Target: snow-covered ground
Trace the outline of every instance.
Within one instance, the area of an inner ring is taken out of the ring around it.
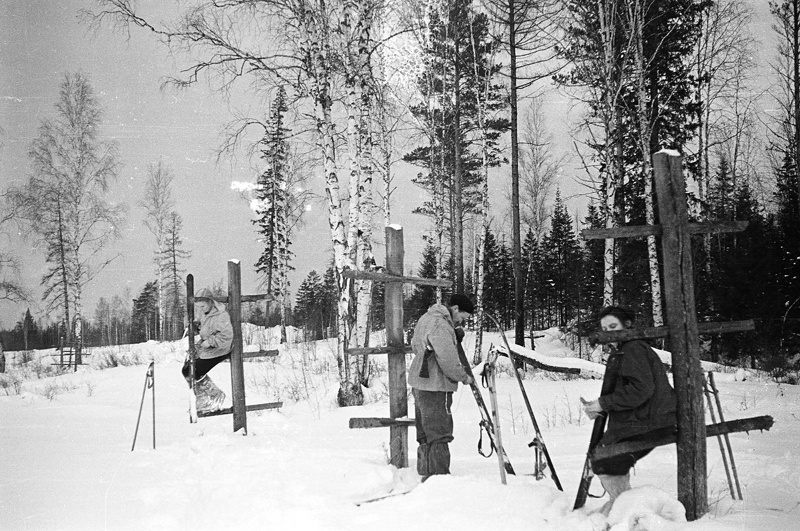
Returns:
[[[455,440],[452,444],[452,474],[416,485],[414,429],[409,429],[411,468],[398,470],[388,464],[388,429],[350,430],[349,417],[388,416],[384,359],[376,358],[375,377],[363,407],[336,408],[337,368],[331,341],[283,346],[279,358],[245,364],[248,403],[284,400],[282,409],[248,414],[249,435],[233,434],[231,416],[204,418],[196,424],[188,423],[186,387],[180,373],[186,343],[146,343],[117,349],[95,349],[89,367],[61,376],[45,376],[48,365],[33,362],[0,377],[0,529],[481,529],[648,529],[653,530],[800,529],[800,389],[752,376],[745,381],[731,373],[717,373],[726,420],[768,414],[775,417],[771,432],[730,435],[745,501],[731,501],[716,439],[708,439],[709,515],[694,523],[678,523],[683,508],[676,501],[675,447],[660,447],[637,465],[632,481],[634,489],[622,497],[608,520],[594,512],[605,500],[590,498],[584,511],[571,511],[592,425],[580,411],[579,397],[595,398],[601,381],[529,373],[524,383],[565,491],[561,493],[550,479],[534,479],[534,451],[526,446],[534,436],[516,380],[507,368],[498,377],[502,438],[518,476],[508,476],[508,485],[501,485],[496,457],[484,458],[477,453],[479,413],[469,390],[462,387],[454,396]],[[135,451],[131,449],[149,361],[155,359],[156,450],[153,446],[151,390],[147,390]],[[538,354],[563,357],[564,345],[551,336],[535,345]],[[254,329],[244,334],[254,348],[274,346],[273,339]],[[358,506],[355,502],[417,485],[409,494]],[[228,363],[214,369],[211,375],[226,392],[230,389]],[[499,337],[490,333],[484,344],[499,343]],[[597,480],[592,493],[603,493]]]

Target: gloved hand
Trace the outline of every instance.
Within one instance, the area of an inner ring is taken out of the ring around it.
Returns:
[[[581,396],[580,400],[585,413],[590,420],[594,420],[603,413],[603,409],[600,405],[599,400],[587,401],[582,398]]]

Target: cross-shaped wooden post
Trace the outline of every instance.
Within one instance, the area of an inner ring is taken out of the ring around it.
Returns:
[[[685,507],[689,521],[699,518],[708,511],[706,475],[706,430],[703,397],[703,373],[700,363],[699,334],[754,330],[753,320],[718,323],[698,323],[696,314],[690,238],[692,234],[715,232],[737,232],[745,229],[748,222],[689,223],[681,156],[675,152],[663,150],[653,155],[656,194],[658,201],[660,225],[650,226],[631,226],[606,229],[588,229],[580,232],[585,239],[601,239],[630,237],[661,236],[667,327],[600,333],[597,338],[603,343],[641,338],[668,337],[672,356],[672,368],[677,399],[678,433],[677,437],[678,497]]]
[[[403,284],[423,285],[446,288],[452,287],[450,280],[403,276],[404,249],[402,227],[395,225],[388,225],[385,230],[386,248],[386,262],[385,273],[368,271],[344,270],[343,276],[350,278],[385,282],[385,319],[387,347],[347,349],[347,355],[388,354],[389,418],[351,418],[349,424],[350,428],[363,428],[390,427],[390,463],[398,468],[408,467],[408,427],[414,425],[414,421],[408,418],[407,383],[406,374],[406,353],[410,351],[410,347],[404,343],[403,324]]]
[[[242,314],[241,307],[242,302],[270,301],[275,300],[273,296],[269,294],[241,295],[241,276],[240,261],[231,258],[228,262],[228,296],[214,297],[214,300],[225,304],[232,325],[233,337],[230,355],[231,375],[232,407],[218,410],[208,413],[199,413],[198,417],[204,417],[228,414],[233,414],[233,428],[234,434],[241,429],[243,434],[247,436],[247,423],[246,412],[267,409],[282,408],[282,402],[246,405],[243,363],[243,358],[265,357],[278,356],[278,350],[270,350],[244,353],[241,323]],[[194,318],[194,284],[193,275],[189,274],[187,278],[187,313],[189,330],[188,337],[190,360],[193,364],[195,352],[193,324]]]

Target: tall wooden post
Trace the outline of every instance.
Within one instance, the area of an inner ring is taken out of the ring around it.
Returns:
[[[233,259],[228,261],[228,305],[227,310],[231,320],[233,331],[233,339],[230,364],[231,368],[233,415],[233,430],[235,434],[240,429],[244,429],[243,434],[247,435],[247,427],[242,353],[243,349],[243,343],[241,327],[241,274],[239,261]]]
[[[391,350],[388,355],[389,407],[390,418],[394,419],[408,416],[406,366],[406,356],[404,350],[403,323],[403,282],[387,282],[385,286],[385,318],[387,345]],[[386,252],[386,273],[393,275],[402,275],[404,258],[403,233],[402,226],[390,225],[385,228]],[[404,425],[391,425],[390,430],[390,454],[391,464],[398,468],[408,467],[408,427]]]
[[[672,367],[677,398],[678,431],[677,448],[678,482],[678,499],[685,506],[688,520],[693,521],[705,514],[708,510],[706,472],[706,433],[703,397],[703,373],[700,363],[700,353],[696,313],[689,224],[680,155],[662,151],[653,155],[656,191],[660,217],[666,309],[666,318],[669,330],[668,338],[673,361]]]

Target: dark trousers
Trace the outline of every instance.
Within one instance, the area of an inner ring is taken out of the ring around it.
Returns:
[[[595,459],[591,460],[591,468],[594,473],[600,475],[607,475],[620,476],[628,474],[630,470],[636,462],[650,453],[653,449],[647,449],[614,456],[602,459]],[[649,434],[643,434],[641,435],[624,438],[618,441],[613,443],[630,442],[642,440],[646,440]]]
[[[453,421],[451,412],[452,400],[452,392],[436,391],[426,391],[413,389],[415,401],[415,415],[416,437],[419,444],[417,452],[417,472],[425,479],[431,475],[442,474],[449,474],[450,456],[448,443],[453,440]]]
[[[199,380],[209,372],[214,367],[222,361],[230,359],[230,354],[218,357],[206,359],[196,358],[195,361],[195,381]],[[182,368],[182,373],[184,377],[191,386],[190,377],[191,368],[190,365],[190,361],[187,359]]]

